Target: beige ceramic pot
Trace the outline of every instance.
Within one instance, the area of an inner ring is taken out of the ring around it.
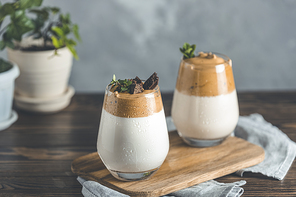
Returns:
[[[11,62],[16,63],[19,67],[20,71],[20,75],[16,82],[15,87],[17,94],[27,97],[36,98],[54,98],[58,96],[63,95],[67,91],[68,83],[69,78],[73,61],[73,57],[69,49],[65,47],[58,50],[58,55],[54,55],[54,50],[42,51],[23,51],[17,50],[7,49],[8,53],[8,58]]]

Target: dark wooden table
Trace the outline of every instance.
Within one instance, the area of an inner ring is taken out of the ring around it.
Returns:
[[[18,111],[19,117],[18,121],[8,129],[0,132],[0,196],[81,196],[81,185],[76,181],[77,176],[71,172],[70,166],[73,159],[86,154],[96,151],[96,146],[97,134],[103,99],[103,94],[76,94],[73,99],[71,105],[64,110],[58,113],[49,115],[41,115]],[[296,141],[296,92],[277,92],[261,93],[253,92],[251,93],[239,93],[240,115],[248,115],[252,113],[259,113],[263,115],[267,121],[278,127],[290,137],[294,141]],[[243,196],[296,196],[296,163],[295,160],[284,180],[280,181],[257,175],[248,174],[244,177],[239,177],[233,174],[217,179],[217,181],[226,182],[232,182],[246,179],[247,183],[244,187],[245,191]],[[170,115],[170,110],[172,102],[172,93],[162,94],[166,115]]]

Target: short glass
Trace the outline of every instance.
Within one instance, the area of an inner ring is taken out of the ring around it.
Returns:
[[[173,121],[177,129],[179,135],[188,145],[199,147],[207,147],[217,145],[221,143],[233,132],[238,121],[239,111],[236,91],[234,81],[232,67],[232,61],[225,55],[217,53],[206,53],[200,52],[200,55],[196,57],[188,59],[182,59],[180,64],[176,86],[174,93],[172,108],[172,115]]]
[[[99,129],[97,144],[97,150],[100,157],[106,167],[114,177],[120,180],[129,181],[147,179],[157,171],[164,161],[169,151],[169,141],[167,128],[160,90],[158,86],[153,90],[146,90],[142,93],[134,94],[112,92],[107,86],[105,94]]]

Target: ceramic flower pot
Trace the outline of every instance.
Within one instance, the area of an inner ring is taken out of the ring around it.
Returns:
[[[44,114],[50,113],[54,113],[59,111],[67,107],[70,103],[71,99],[75,92],[74,88],[72,86],[68,86],[68,87],[64,94],[51,98],[39,98],[25,97],[15,93],[14,97],[15,101],[15,105],[19,108],[27,111],[39,113],[46,113]]]
[[[54,50],[42,51],[26,51],[7,49],[8,53],[8,58],[11,62],[16,63],[19,67],[20,71],[20,75],[16,82],[16,92],[20,95],[27,97],[34,98],[54,98],[64,94],[68,87],[68,82],[70,74],[73,61],[73,57],[69,49],[65,47],[58,50],[58,55],[54,55]]]
[[[16,113],[12,113],[12,107],[14,88],[15,84],[15,80],[19,75],[19,69],[18,67],[15,63],[12,68],[4,72],[0,73],[0,130],[2,130],[6,128],[16,120]]]

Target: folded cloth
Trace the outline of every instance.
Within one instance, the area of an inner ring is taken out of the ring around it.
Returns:
[[[293,162],[295,158],[296,154],[296,143],[290,140],[288,136],[281,131],[276,127],[269,123],[265,121],[263,117],[259,114],[254,114],[244,117],[240,117],[237,126],[235,130],[235,136],[242,138],[252,143],[260,146],[264,149],[265,153],[265,157],[264,161],[257,165],[237,171],[240,176],[243,176],[243,172],[247,172],[260,173],[267,176],[280,180],[284,178]]]
[[[291,165],[294,160],[296,153],[296,143],[290,140],[287,135],[286,135],[276,127],[265,121],[261,115],[257,114],[253,114],[249,116],[240,117],[235,131],[235,136],[242,138],[250,142],[261,146],[265,151],[265,158],[263,162],[255,166],[240,170],[236,173],[242,176],[244,172],[249,172],[258,173],[281,180],[284,178]],[[238,197],[242,195],[244,190],[240,187],[246,183],[245,181],[240,181],[232,183],[221,183],[211,180],[167,195],[165,196],[186,197],[194,196],[229,197]],[[111,196],[126,197],[127,195],[122,194],[93,181],[87,181],[78,176],[78,180],[83,187],[82,190],[82,194],[86,197],[104,197]],[[176,130],[171,117],[166,118],[168,129],[170,131]]]
[[[248,141],[252,143],[260,146],[264,149],[265,153],[265,157],[264,161],[257,165],[237,171],[236,173],[241,176],[246,172],[260,173],[266,176],[281,180],[285,177],[296,156],[296,143],[290,140],[288,136],[281,131],[276,127],[264,120],[261,114],[252,114],[249,116],[240,116],[237,126],[234,132],[236,137],[239,137]],[[176,130],[171,117],[167,117],[167,122],[168,130],[171,131]]]
[[[242,195],[244,190],[239,186],[241,186],[247,183],[244,181],[240,181],[232,183],[221,183],[211,180],[206,182],[187,188],[172,193],[162,197],[220,197],[238,197]],[[82,194],[86,197],[128,197],[127,195],[120,193],[102,185],[94,181],[87,181],[80,177],[76,178],[82,186]]]

